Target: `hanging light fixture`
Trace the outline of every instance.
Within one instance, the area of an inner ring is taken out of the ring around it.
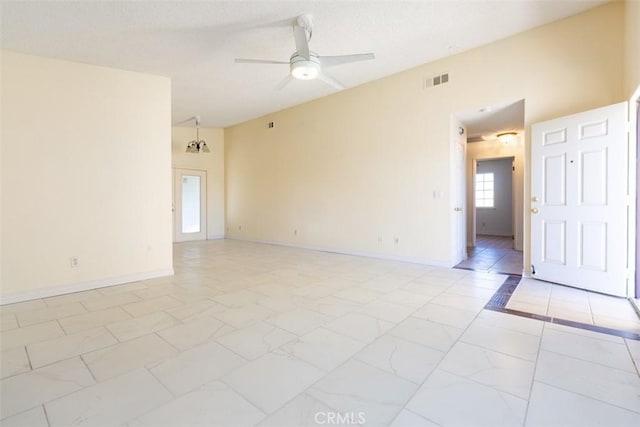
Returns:
[[[191,120],[195,119],[196,125],[196,139],[191,141],[187,144],[186,153],[198,153],[202,152],[206,153],[210,152],[210,151],[205,141],[199,139],[199,134],[200,116],[194,116]]]
[[[496,135],[497,139],[501,142],[505,144],[515,143],[517,134],[516,132],[505,132]]]

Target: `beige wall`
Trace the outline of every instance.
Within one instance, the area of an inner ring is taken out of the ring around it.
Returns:
[[[525,127],[540,121],[613,103],[624,99],[622,80],[624,3],[612,3],[575,16],[451,57],[226,129],[226,212],[229,237],[276,242],[440,264],[451,264],[451,232],[449,122],[452,114],[474,108],[525,99]],[[447,71],[450,83],[425,89],[423,78]],[[525,162],[525,212],[529,210],[529,164]],[[525,266],[529,264],[527,251],[529,228],[528,219],[524,225]],[[530,142],[527,136],[524,151],[528,157]],[[267,121],[275,121],[275,128],[267,129]],[[442,198],[433,197],[442,190]]]
[[[630,97],[640,85],[640,0],[626,0],[625,5],[625,61],[624,78],[626,94]]]
[[[524,137],[519,134],[515,143],[509,144],[502,143],[496,139],[492,140],[472,143],[467,144],[467,198],[466,202],[467,222],[467,244],[472,247],[475,242],[475,220],[473,194],[474,162],[478,160],[513,157],[514,161],[515,170],[513,174],[512,184],[514,191],[515,200],[514,207],[514,241],[515,249],[519,250],[523,250],[523,212],[524,146]]]
[[[1,290],[2,303],[168,274],[172,271],[171,221],[170,80],[166,78],[2,51],[2,174],[1,178],[2,196],[2,262]],[[78,268],[70,268],[71,256],[78,257]]]
[[[230,237],[262,240],[448,264],[450,251],[449,118],[455,112],[524,98],[526,102],[525,121],[527,127],[539,121],[616,102],[622,99],[622,35],[623,4],[613,3],[544,27],[309,103],[227,129],[225,133],[227,176],[227,223]],[[450,83],[424,90],[423,78],[444,71],[449,71]],[[526,248],[529,225],[525,222],[524,237]],[[276,127],[268,130],[267,121],[275,121]],[[443,198],[433,198],[436,191],[443,191]],[[524,151],[530,151],[528,139]]]
[[[185,153],[186,147],[188,142],[196,138],[196,127],[172,127],[172,168],[202,170],[206,172],[207,180],[206,184],[207,192],[207,235],[208,239],[223,238],[225,232],[224,223],[224,130],[217,128],[200,128],[199,134],[201,139],[205,140],[210,149],[210,153]]]

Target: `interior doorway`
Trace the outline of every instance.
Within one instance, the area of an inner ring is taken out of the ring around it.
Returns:
[[[455,115],[467,130],[467,144],[466,155],[467,159],[465,189],[466,201],[467,259],[456,266],[476,270],[521,275],[523,271],[524,207],[524,99],[514,102],[491,106],[460,113]],[[508,134],[509,138],[502,138],[503,134]]]

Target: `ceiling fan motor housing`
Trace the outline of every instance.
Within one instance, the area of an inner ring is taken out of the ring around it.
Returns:
[[[300,80],[311,80],[317,78],[321,71],[321,65],[318,56],[314,53],[310,53],[309,59],[302,57],[297,52],[292,55],[290,62],[290,66],[291,76]]]

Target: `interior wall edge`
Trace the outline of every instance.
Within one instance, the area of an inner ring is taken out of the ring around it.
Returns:
[[[59,287],[42,289],[21,293],[5,295],[0,295],[0,305],[4,305],[44,298],[51,297],[102,288],[156,278],[170,276],[174,275],[174,270],[171,268],[131,274],[122,276],[107,278],[93,281],[81,282],[69,285]]]

